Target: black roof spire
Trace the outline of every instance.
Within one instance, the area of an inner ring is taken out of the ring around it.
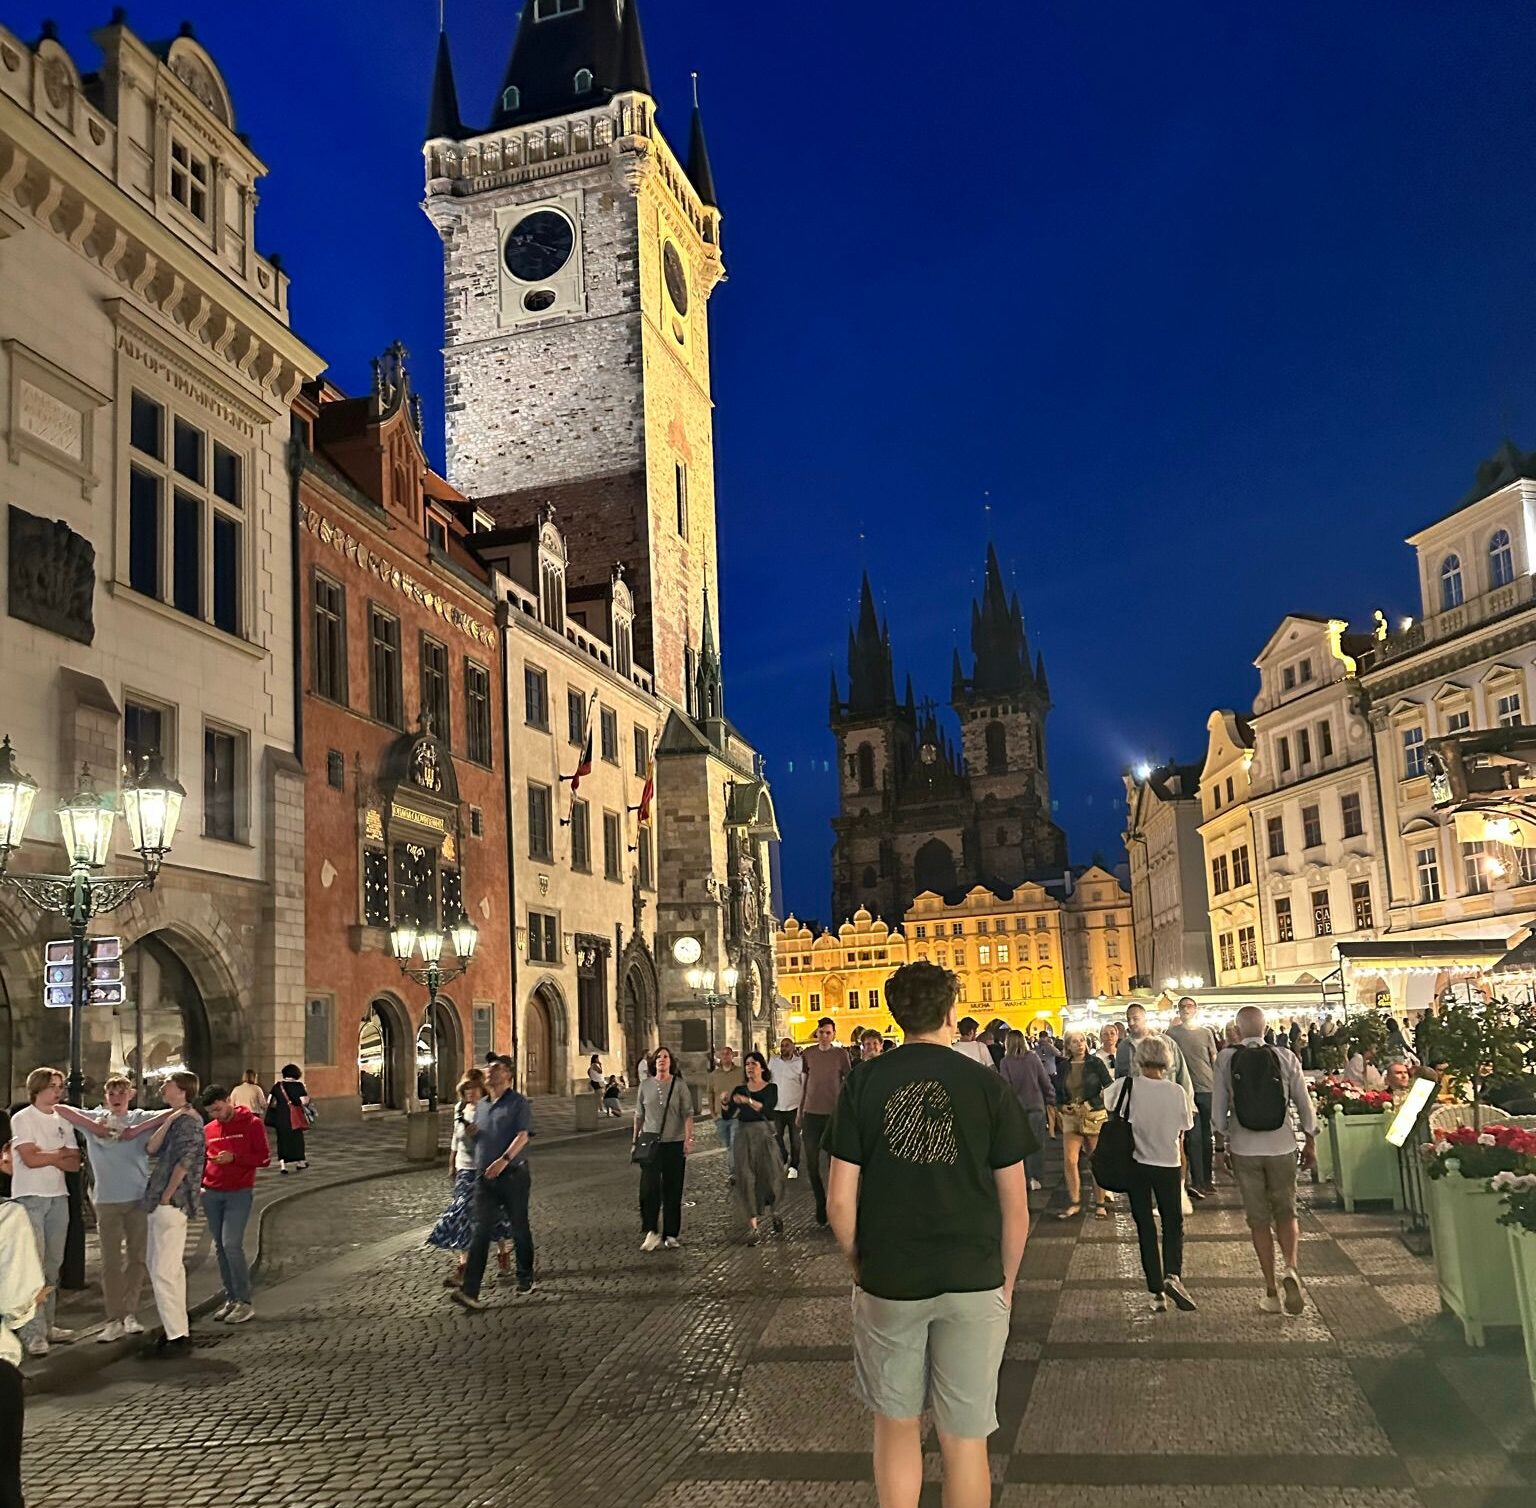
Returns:
[[[704,593],[701,639],[696,678],[696,704],[700,720],[723,718],[723,684],[720,659],[717,651],[710,606],[709,592],[706,586]]]
[[[851,629],[849,639],[849,684],[848,707],[850,714],[858,716],[883,715],[895,710],[894,676],[888,626],[882,626],[878,618],[872,588],[866,571],[862,579],[859,619],[856,631]]]
[[[651,93],[651,82],[636,0],[626,0],[621,9],[613,0],[588,0],[580,9],[557,11],[553,0],[525,0],[517,35],[497,100],[489,129],[566,115],[574,110],[604,103],[618,93],[634,90]]]
[[[989,694],[1022,692],[1032,685],[1029,650],[1017,593],[1010,599],[1005,588],[995,547],[989,543],[982,596],[979,603],[973,603],[971,642],[975,662],[971,685],[973,693]]]
[[[693,86],[693,108],[687,166],[687,175],[705,207],[718,208],[718,199],[704,131],[698,93],[698,76],[695,72],[692,76]]]
[[[446,29],[441,29],[439,36],[426,131],[426,140],[463,138],[464,130],[452,65],[451,55]]]
[[[1044,661],[1042,653],[1037,656],[1035,672],[1035,682],[1040,699],[1048,708],[1051,704],[1050,696]]]

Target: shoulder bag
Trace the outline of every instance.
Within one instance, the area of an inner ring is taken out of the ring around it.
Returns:
[[[661,1120],[661,1131],[654,1132],[642,1131],[636,1140],[632,1149],[631,1160],[633,1164],[646,1168],[654,1165],[658,1157],[658,1150],[662,1133],[665,1129],[671,1098],[676,1086],[677,1080],[675,1074],[670,1082]]]
[[[1114,1108],[1099,1133],[1097,1144],[1092,1157],[1092,1170],[1095,1183],[1102,1190],[1123,1193],[1129,1192],[1134,1176],[1135,1152],[1134,1133],[1129,1117],[1130,1103],[1135,1079],[1128,1078]]]

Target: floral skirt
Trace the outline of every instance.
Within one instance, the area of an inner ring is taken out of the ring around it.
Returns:
[[[478,1174],[475,1170],[462,1170],[456,1173],[452,1199],[426,1239],[428,1245],[445,1251],[462,1252],[469,1250],[473,1235]],[[492,1232],[493,1241],[509,1240],[511,1236],[510,1224],[504,1219],[498,1221]]]
[[[748,1219],[760,1217],[770,1205],[776,1208],[784,1197],[785,1181],[784,1166],[775,1141],[773,1129],[767,1122],[737,1122],[733,1141],[732,1158],[735,1178],[734,1193],[739,1211]]]

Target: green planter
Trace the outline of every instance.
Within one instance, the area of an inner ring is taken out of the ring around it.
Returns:
[[[1528,1375],[1533,1402],[1536,1402],[1536,1233],[1513,1227],[1506,1227],[1524,1338]]]
[[[1389,1201],[1396,1210],[1402,1208],[1402,1189],[1398,1150],[1384,1139],[1390,1118],[1385,1114],[1347,1115],[1341,1112],[1328,1117],[1328,1137],[1335,1184],[1345,1211],[1353,1212],[1358,1202]]]
[[[1314,1183],[1323,1184],[1334,1180],[1334,1164],[1331,1133],[1328,1126],[1335,1117],[1319,1113],[1320,1131],[1315,1143],[1315,1150],[1317,1161],[1314,1178]]]
[[[1441,1300],[1461,1320],[1468,1345],[1480,1347],[1486,1343],[1485,1330],[1490,1327],[1515,1327],[1522,1323],[1509,1242],[1498,1218],[1502,1207],[1498,1196],[1489,1191],[1485,1180],[1469,1180],[1453,1173],[1445,1177],[1427,1181],[1427,1205]]]

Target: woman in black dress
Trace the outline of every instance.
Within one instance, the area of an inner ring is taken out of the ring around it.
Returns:
[[[281,1069],[281,1077],[270,1091],[265,1123],[275,1131],[280,1173],[286,1174],[292,1169],[306,1169],[308,1165],[305,1146],[306,1108],[310,1102],[298,1065],[289,1063]]]
[[[784,1230],[779,1208],[784,1192],[784,1167],[773,1136],[772,1115],[777,1103],[777,1086],[769,1079],[766,1060],[760,1052],[750,1050],[744,1058],[745,1081],[730,1093],[723,1113],[737,1123],[733,1146],[735,1177],[733,1190],[738,1206],[749,1222],[748,1245],[756,1245],[760,1239],[759,1220],[771,1208],[774,1233]]]

